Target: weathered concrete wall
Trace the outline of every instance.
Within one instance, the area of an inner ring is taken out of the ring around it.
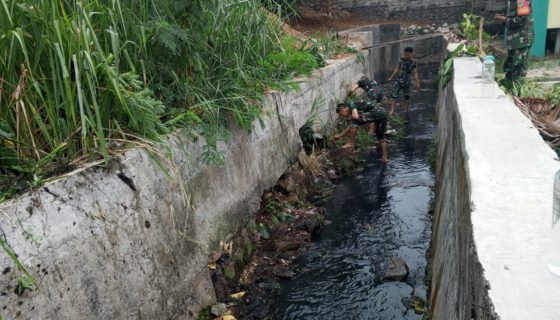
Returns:
[[[182,316],[188,319],[202,307],[213,302],[212,283],[206,266],[211,252],[216,249],[220,240],[225,240],[247,221],[258,208],[262,192],[273,185],[295,159],[302,146],[298,132],[308,119],[315,101],[321,102],[318,116],[326,124],[332,119],[336,99],[346,94],[349,85],[365,73],[364,66],[352,56],[318,71],[316,77],[301,84],[301,90],[267,95],[264,106],[264,128],[257,124],[251,134],[236,130],[229,141],[221,146],[226,162],[220,167],[204,165],[204,142],[194,143],[180,133],[170,139],[175,171],[168,169],[176,181],[168,179],[145,150],[134,149],[112,161],[109,168],[94,167],[71,175],[1,207],[0,226],[8,242],[40,283],[40,291],[27,292],[20,297],[14,293],[17,273],[13,267],[0,278],[0,306],[7,307],[1,311],[9,319],[176,319]],[[3,252],[0,256],[1,270],[13,265]],[[25,237],[30,234],[41,239],[39,246]],[[117,175],[122,174],[133,182],[132,188]]]
[[[267,95],[264,104],[264,128],[257,123],[250,134],[234,129],[231,140],[219,146],[225,156],[225,164],[220,167],[204,165],[204,142],[194,143],[181,132],[169,138],[173,165],[164,165],[172,178],[168,178],[147,152],[139,149],[130,150],[113,160],[108,167],[94,166],[72,174],[15,200],[0,206],[0,233],[39,283],[40,291],[26,291],[21,297],[14,293],[18,273],[4,253],[0,254],[0,312],[8,319],[189,319],[201,308],[214,301],[211,278],[206,266],[211,252],[217,249],[220,240],[226,240],[248,221],[259,205],[262,192],[273,185],[295,160],[302,146],[298,132],[312,114],[312,106],[318,101],[317,122],[327,125],[333,120],[336,100],[343,97],[351,84],[365,74],[377,74],[395,65],[396,58],[382,58],[375,55],[400,53],[403,43],[396,42],[388,52],[379,47],[364,51],[364,60],[354,57],[338,60],[302,83],[300,91],[274,92]],[[421,59],[439,61],[442,53],[434,51],[434,47],[442,48],[443,39],[440,35],[405,42],[417,47]],[[398,40],[398,33],[382,41]]]
[[[454,80],[439,94],[438,111],[436,193],[433,238],[433,274],[430,313],[433,320],[464,319],[560,319],[560,310],[557,306],[560,293],[560,280],[548,272],[547,265],[550,231],[553,174],[560,166],[554,159],[556,155],[541,138],[532,124],[494,84],[495,97],[482,97],[480,80],[481,64],[477,58],[461,58],[454,61]]]
[[[467,12],[478,11],[487,7],[489,0],[476,0],[472,1],[468,0],[332,0],[331,4],[337,7],[347,9],[366,19],[385,18],[414,19],[418,19],[434,21],[445,21],[449,22],[461,20],[463,13]],[[303,3],[316,3],[319,1],[313,0],[307,0]]]

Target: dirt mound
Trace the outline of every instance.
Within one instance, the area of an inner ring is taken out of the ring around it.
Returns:
[[[376,24],[399,23],[404,26],[413,24],[424,25],[430,22],[412,20],[408,21],[402,20],[378,19],[363,19],[357,15],[346,10],[334,7],[329,14],[321,7],[310,4],[298,7],[299,16],[290,20],[290,27],[297,30],[308,36],[318,32],[322,33],[343,31],[371,24]]]

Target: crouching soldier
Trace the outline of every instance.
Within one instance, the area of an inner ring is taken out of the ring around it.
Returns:
[[[373,105],[376,105],[378,100],[381,101],[384,94],[384,92],[380,85],[374,80],[369,79],[367,76],[363,76],[356,84],[354,84],[348,94],[348,96],[352,96],[358,89],[362,89],[366,94],[367,99],[372,102]],[[373,135],[374,133],[374,123],[370,123],[368,126],[368,134]]]
[[[373,129],[381,147],[382,157],[382,162],[387,162],[388,158],[387,143],[385,135],[387,127],[387,112],[380,104],[383,97],[380,95],[377,99],[377,105],[363,100],[346,104],[342,103],[337,106],[337,114],[351,122],[351,125],[344,130],[341,134],[335,136],[335,139],[339,139],[345,136],[349,135],[349,141],[341,148],[352,148],[355,144],[357,130],[360,125],[373,124]]]

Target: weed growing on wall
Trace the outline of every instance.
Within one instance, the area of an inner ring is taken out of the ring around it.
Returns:
[[[36,282],[35,280],[23,265],[18,258],[16,254],[4,240],[0,236],[0,246],[2,249],[12,261],[16,267],[16,269],[22,274],[18,278],[18,283],[16,287],[16,293],[21,294],[28,289],[32,289],[36,287]]]
[[[466,55],[467,56],[474,56],[478,53],[478,48],[473,45],[467,47],[463,44],[460,44],[453,52],[449,53],[445,59],[439,72],[439,84],[440,88],[444,89],[453,77],[453,58]]]

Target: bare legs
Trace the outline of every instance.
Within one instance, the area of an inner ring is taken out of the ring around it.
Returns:
[[[357,129],[358,128],[352,127],[349,132],[349,136],[350,138],[348,142],[341,147],[341,148],[345,149],[348,148],[352,148],[355,144]]]
[[[385,141],[381,141],[380,143],[382,155],[381,160],[382,162],[387,163],[388,161],[388,151],[387,142]]]

